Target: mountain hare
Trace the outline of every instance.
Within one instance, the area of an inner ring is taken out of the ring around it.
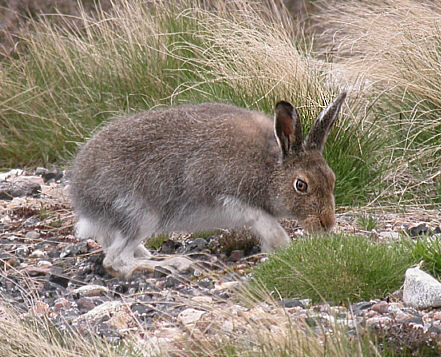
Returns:
[[[184,105],[141,113],[117,120],[103,128],[84,145],[76,157],[72,174],[71,192],[74,206],[79,216],[77,231],[78,236],[96,238],[105,251],[103,266],[114,275],[128,277],[137,269],[153,270],[157,266],[183,270],[190,268],[191,260],[177,256],[163,260],[155,260],[141,242],[156,234],[177,231],[201,231],[218,228],[247,226],[260,237],[264,252],[288,245],[291,240],[276,219],[293,216],[308,230],[329,230],[335,223],[333,195],[335,176],[322,156],[322,151],[331,128],[338,116],[346,94],[342,93],[318,117],[304,141],[297,111],[291,104],[283,101],[276,104],[274,121],[261,113],[223,104]]]

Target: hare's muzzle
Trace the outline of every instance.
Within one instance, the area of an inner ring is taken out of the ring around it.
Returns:
[[[330,231],[335,225],[335,215],[333,209],[327,209],[322,211],[316,216],[310,216],[301,223],[304,229],[311,233],[325,231]]]

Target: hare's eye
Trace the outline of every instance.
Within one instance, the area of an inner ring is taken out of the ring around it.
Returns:
[[[307,193],[308,185],[306,182],[300,179],[296,179],[294,182],[294,187],[297,192],[303,194]]]

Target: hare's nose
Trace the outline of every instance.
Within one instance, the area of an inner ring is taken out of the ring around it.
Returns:
[[[335,216],[333,211],[327,210],[322,212],[319,218],[321,226],[323,230],[328,231],[332,229],[335,225]]]

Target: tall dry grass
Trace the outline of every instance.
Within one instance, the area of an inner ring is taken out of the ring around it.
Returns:
[[[325,105],[342,89],[328,82],[321,72],[321,65],[312,59],[305,47],[297,26],[288,13],[277,1],[249,2],[244,0],[201,2],[182,0],[174,2],[152,2],[120,0],[114,3],[109,11],[99,10],[95,16],[82,11],[75,21],[61,15],[44,16],[33,25],[34,31],[24,35],[22,51],[2,63],[0,75],[3,80],[0,92],[0,166],[18,166],[68,161],[76,152],[78,144],[86,140],[98,126],[116,116],[166,105],[173,105],[185,102],[225,102],[260,110],[272,115],[274,104],[281,99],[292,101],[299,109],[306,130]],[[375,140],[377,131],[364,124],[364,115],[357,116],[356,98],[348,101],[344,116],[338,123],[329,140],[325,154],[338,177],[336,193],[337,201],[344,205],[360,204],[377,195],[376,186],[368,183],[381,182],[381,171],[376,164],[376,154],[381,147],[381,140]]]
[[[384,126],[388,128],[389,144],[385,153],[389,156],[390,168],[386,176],[387,187],[399,198],[399,202],[427,202],[435,205],[441,203],[441,59],[441,5],[440,1],[388,0],[384,1],[374,0],[367,2],[353,1],[322,3],[321,13],[317,17],[317,22],[326,24],[326,29],[321,37],[321,42],[327,45],[321,54],[334,62],[333,69],[341,76],[361,81],[366,91],[365,95],[371,100],[376,100],[375,113]]]

